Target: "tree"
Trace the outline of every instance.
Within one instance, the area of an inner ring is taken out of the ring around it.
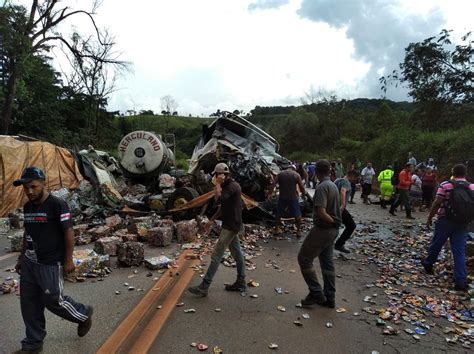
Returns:
[[[6,82],[4,90],[4,96],[1,113],[0,134],[8,134],[12,116],[12,112],[19,82],[24,74],[24,65],[31,56],[43,54],[51,50],[52,46],[58,43],[63,43],[73,56],[82,56],[82,53],[75,52],[71,44],[60,31],[60,25],[64,24],[72,16],[84,15],[89,19],[100,41],[99,31],[94,19],[94,12],[99,4],[99,0],[94,0],[90,11],[73,9],[68,6],[59,6],[59,0],[32,0],[29,12],[22,6],[12,5],[10,1],[4,0],[0,10],[0,34],[2,38],[1,56],[5,58],[4,67],[2,71],[6,72]]]
[[[177,109],[178,105],[175,99],[170,95],[166,95],[162,97],[161,97],[160,101],[161,101],[162,114],[170,115],[172,113],[170,112],[175,112]],[[164,111],[165,113],[162,112]]]
[[[336,95],[334,91],[330,91],[322,87],[317,88],[316,90],[312,84],[309,89],[305,91],[303,95],[300,99],[302,105],[308,105],[321,103],[326,101],[331,97],[335,97]]]
[[[76,32],[73,33],[70,40],[71,46],[66,48],[76,54],[68,58],[72,69],[70,74],[66,76],[69,86],[77,91],[77,93],[85,93],[88,97],[88,115],[87,126],[90,135],[92,131],[92,124],[95,120],[95,126],[94,133],[98,133],[99,126],[100,108],[105,108],[109,95],[116,90],[116,79],[119,74],[124,72],[129,69],[130,64],[119,59],[120,53],[115,52],[115,41],[108,31],[98,32],[99,40],[97,41],[90,37],[84,38]]]
[[[431,37],[416,43],[410,43],[405,50],[405,60],[399,65],[400,71],[394,70],[390,75],[380,78],[382,89],[385,93],[389,84],[399,83],[407,85],[411,97],[417,102],[463,103],[468,102],[473,102],[474,96],[474,74],[473,67],[474,55],[473,42],[470,31],[461,38],[462,43],[453,47],[450,37],[450,31],[443,29],[437,37]]]

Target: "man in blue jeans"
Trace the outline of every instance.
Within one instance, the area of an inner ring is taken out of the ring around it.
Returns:
[[[434,274],[433,266],[445,242],[449,239],[454,262],[454,276],[455,290],[463,291],[467,291],[467,285],[466,280],[467,276],[465,256],[465,250],[468,237],[467,224],[462,224],[452,220],[447,212],[447,209],[451,194],[454,188],[454,183],[463,183],[474,194],[474,184],[467,182],[466,178],[467,170],[465,165],[460,164],[453,167],[452,172],[453,177],[450,181],[446,181],[441,184],[438,189],[436,199],[431,209],[427,222],[428,229],[432,224],[432,220],[435,214],[438,213],[438,220],[435,226],[434,234],[428,250],[428,255],[422,262],[423,267],[428,274]]]
[[[210,227],[216,218],[221,217],[222,221],[222,228],[219,239],[211,256],[211,263],[200,285],[189,287],[188,291],[195,295],[203,297],[208,296],[208,289],[217,270],[226,249],[229,248],[230,251],[237,264],[237,280],[232,284],[225,287],[226,291],[238,291],[243,292],[246,290],[245,273],[245,263],[239,240],[239,234],[243,227],[242,218],[242,212],[241,189],[240,185],[230,177],[229,167],[224,163],[219,163],[215,166],[213,174],[215,179],[215,198],[219,206],[218,210],[211,220],[208,227]]]

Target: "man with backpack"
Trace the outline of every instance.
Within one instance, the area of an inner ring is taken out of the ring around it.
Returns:
[[[427,222],[428,229],[432,224],[432,220],[435,214],[438,213],[438,220],[435,226],[434,234],[428,250],[428,255],[422,262],[423,267],[428,274],[434,274],[433,270],[433,266],[443,246],[449,237],[454,263],[454,276],[455,290],[467,292],[467,285],[466,281],[467,275],[465,257],[465,251],[468,234],[467,228],[468,224],[474,220],[474,185],[466,180],[467,170],[465,165],[460,164],[453,167],[452,172],[453,176],[451,180],[441,183],[438,189],[436,199],[431,209]]]

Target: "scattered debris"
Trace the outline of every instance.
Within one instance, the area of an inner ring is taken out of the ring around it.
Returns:
[[[162,255],[157,257],[148,258],[144,260],[145,266],[149,269],[154,270],[168,268],[172,261],[171,259],[167,257]]]

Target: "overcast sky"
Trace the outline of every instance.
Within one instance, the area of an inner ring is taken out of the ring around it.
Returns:
[[[404,56],[404,49],[410,42],[419,41],[438,34],[442,28],[452,29],[458,38],[473,28],[474,0],[218,0],[104,0],[98,11],[97,21],[99,26],[108,28],[115,36],[123,59],[133,62],[133,72],[121,78],[118,83],[120,90],[111,97],[109,110],[150,109],[161,112],[160,97],[171,94],[177,102],[179,114],[206,115],[215,111],[240,109],[246,112],[258,105],[281,105],[300,104],[300,99],[310,88],[334,90],[340,98],[381,97],[378,78],[398,67]],[[387,97],[396,100],[408,100],[404,90],[390,89]]]

